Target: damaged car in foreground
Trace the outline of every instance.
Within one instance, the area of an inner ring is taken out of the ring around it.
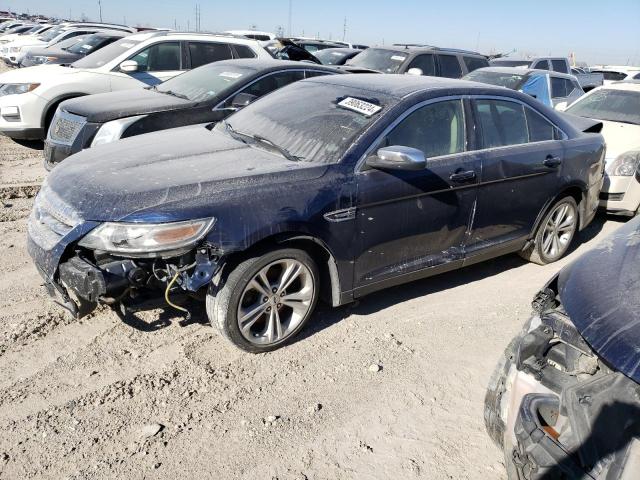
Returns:
[[[508,346],[491,379],[485,401],[485,423],[490,436],[504,452],[509,479],[527,480],[556,479],[607,479],[628,480],[640,478],[640,267],[640,217],[629,222],[598,246],[562,270],[536,296],[533,302],[535,312],[522,331]]]
[[[84,315],[101,303],[130,307],[144,297],[163,298],[169,306],[177,292],[205,294],[209,319],[234,345],[251,352],[272,350],[292,339],[309,319],[320,296],[336,307],[383,288],[462,267],[514,251],[539,265],[556,261],[566,253],[576,233],[594,218],[602,182],[604,141],[600,134],[583,133],[557,113],[524,94],[499,87],[456,80],[423,77],[367,74],[322,76],[296,82],[266,95],[214,126],[192,126],[146,134],[95,147],[72,156],[50,174],[37,197],[28,225],[28,248],[51,293],[76,316]]]

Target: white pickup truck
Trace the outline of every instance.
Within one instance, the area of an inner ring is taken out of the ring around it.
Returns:
[[[589,73],[579,68],[571,67],[569,60],[565,57],[539,57],[528,59],[514,59],[503,57],[489,61],[491,66],[510,67],[520,67],[554,71],[562,73],[574,75],[585,92],[603,84],[603,78],[602,74],[594,73]]]

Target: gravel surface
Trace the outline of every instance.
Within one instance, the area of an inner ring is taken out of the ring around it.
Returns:
[[[0,137],[0,377],[0,478],[92,479],[96,478],[389,479],[505,479],[502,456],[484,431],[482,412],[484,389],[499,354],[529,315],[532,296],[557,270],[621,225],[619,219],[599,217],[577,240],[578,249],[559,263],[543,267],[526,263],[514,255],[374,294],[353,305],[335,309],[322,306],[295,344],[270,354],[252,355],[240,352],[223,341],[207,323],[203,306],[193,304],[195,323],[180,327],[181,316],[171,309],[150,311],[121,318],[106,307],[79,321],[71,318],[49,300],[25,249],[26,221],[38,183],[44,178],[40,152]]]

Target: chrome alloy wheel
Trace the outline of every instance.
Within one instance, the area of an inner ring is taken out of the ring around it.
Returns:
[[[282,341],[294,332],[307,316],[313,303],[314,295],[314,281],[313,276],[309,268],[299,261],[292,259],[281,259],[271,263],[260,270],[247,284],[241,296],[237,312],[237,320],[240,331],[245,339],[252,343],[262,345],[269,345]]]
[[[571,204],[562,203],[557,206],[549,217],[542,236],[542,250],[545,256],[552,258],[557,258],[561,256],[566,252],[575,232],[576,228],[577,213]]]

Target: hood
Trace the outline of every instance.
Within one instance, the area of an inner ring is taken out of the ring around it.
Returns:
[[[563,305],[572,322],[583,337],[600,356],[609,364],[640,384],[640,298],[640,217],[636,217],[618,230],[594,249],[583,255],[560,272],[558,280],[558,290]]]
[[[613,160],[618,156],[628,151],[640,149],[640,125],[608,121],[602,121],[603,127],[601,133],[605,139],[606,145],[606,158]]]
[[[42,189],[50,191],[76,216],[84,220],[101,221],[174,221],[213,216],[222,201],[241,201],[249,195],[255,197],[261,187],[269,186],[279,188],[279,184],[317,178],[325,172],[327,166],[291,161],[279,155],[237,141],[223,134],[198,125],[137,136],[85,150],[69,158],[51,172]]]
[[[67,58],[72,59],[76,59],[80,57],[80,55],[66,51],[60,48],[56,47],[37,47],[29,50],[28,55],[32,56],[54,56],[61,59],[65,59]]]
[[[73,73],[81,70],[75,70],[71,68],[58,65],[39,65],[36,66],[11,70],[0,74],[0,83],[33,83],[38,82],[42,83],[47,80],[56,75],[61,75]]]
[[[151,113],[192,107],[196,103],[152,90],[140,88],[126,90],[81,97],[66,101],[62,107],[67,112],[86,117],[89,122],[102,123],[120,118]]]

